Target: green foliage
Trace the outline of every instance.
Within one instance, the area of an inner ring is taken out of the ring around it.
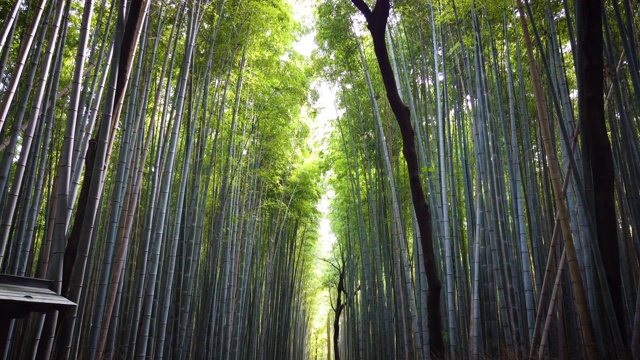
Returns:
[[[86,267],[76,267],[77,279],[93,279],[76,285],[78,306],[84,316],[57,325],[48,318],[45,329],[36,317],[15,322],[9,358],[28,353],[43,359],[26,339],[40,338],[41,347],[72,349],[68,357],[272,358],[324,357],[332,340],[327,338],[327,322],[341,269],[345,271],[345,305],[341,320],[341,348],[346,358],[426,358],[426,293],[399,130],[390,111],[364,19],[348,0],[318,1],[315,10],[315,40],[319,46],[309,60],[295,51],[293,43],[306,29],[293,18],[291,3],[283,0],[216,0],[208,1],[151,1],[135,57],[121,114],[114,121],[103,185],[92,194],[101,198],[94,223],[86,224]],[[445,333],[452,359],[464,354],[495,357],[503,346],[522,357],[530,344],[533,316],[547,314],[550,288],[541,284],[550,252],[555,208],[539,128],[522,28],[513,2],[472,0],[413,1],[395,0],[389,21],[390,53],[403,100],[412,107],[421,170],[431,210],[438,263],[450,262],[454,271],[443,273],[444,290],[453,301],[443,306],[449,325]],[[85,2],[73,0],[62,24],[67,37],[48,44],[56,2],[48,1],[34,40],[45,34],[39,64],[31,52],[0,134],[0,157],[7,160],[0,191],[0,232],[7,240],[0,262],[2,273],[54,278],[65,243],[51,252],[53,228],[69,226],[58,234],[69,233],[87,210],[76,194],[83,188],[85,144],[112,115],[107,102],[108,80],[118,59],[110,59],[118,10],[135,2],[108,0],[94,2],[84,75],[79,86],[72,85]],[[637,234],[638,122],[637,36],[637,8],[630,1],[604,2],[608,132],[616,168],[616,218],[622,246],[620,268],[627,294],[635,294]],[[568,175],[570,146],[560,135],[560,124],[575,128],[577,114],[573,1],[529,1],[532,44],[554,128],[553,142]],[[19,11],[15,31],[0,53],[7,60],[0,74],[0,98],[5,96],[39,1],[26,0]],[[310,145],[312,128],[305,116],[316,117],[317,109],[307,109],[324,95],[310,88],[317,80],[332,82],[338,111],[324,143]],[[597,248],[582,247],[580,262],[595,318],[606,319],[607,299],[597,292]],[[571,178],[565,195],[580,246],[592,245],[580,183]],[[572,316],[559,316],[550,325],[552,358],[563,348],[580,349],[578,326]],[[329,220],[336,241],[328,254],[322,252],[319,201],[326,192],[332,193]],[[69,181],[62,175],[67,117],[77,110]],[[54,56],[42,100],[36,104],[37,86],[27,92],[26,73],[42,79],[44,58]],[[554,314],[574,314],[570,287],[562,280]],[[6,15],[16,1],[0,0],[0,29],[6,30]],[[598,342],[616,343],[609,326],[601,321]],[[59,191],[76,191],[56,215]],[[112,336],[104,354],[94,354],[99,337]],[[40,111],[32,134],[24,130],[31,112]],[[18,151],[33,134],[35,142],[19,163]],[[21,101],[27,100],[24,124],[14,122]],[[19,133],[15,154],[6,150],[10,135]],[[73,89],[81,91],[78,109],[69,109]],[[630,320],[635,299],[625,297],[625,316]],[[101,326],[108,307],[110,326]],[[125,275],[112,280],[118,265]],[[556,55],[551,40],[557,40],[559,51]],[[539,315],[531,304],[545,307]]]

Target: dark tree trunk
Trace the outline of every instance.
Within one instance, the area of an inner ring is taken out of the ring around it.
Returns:
[[[341,294],[344,293],[346,294],[344,286],[344,269],[341,269],[339,277],[339,281],[337,289],[337,295],[335,311],[334,322],[334,332],[333,336],[334,346],[334,360],[340,360],[339,351],[339,322],[341,313],[344,307],[341,298]]]
[[[89,143],[85,158],[85,170],[81,189],[78,201],[78,208],[76,211],[72,230],[68,237],[67,244],[65,249],[63,266],[62,289],[62,295],[67,296],[69,289],[71,275],[76,258],[85,213],[89,191],[89,186],[92,177],[97,143],[93,138]]]
[[[614,192],[614,183],[615,179],[611,145],[608,138],[605,118],[604,99],[602,5],[601,1],[578,1],[576,17],[577,25],[577,71],[579,120],[583,160],[583,173],[586,189],[587,203],[594,220],[597,240],[620,332],[624,339],[625,325],[621,278],[619,264],[619,251]]]
[[[403,142],[403,154],[406,160],[413,204],[421,238],[425,267],[429,288],[427,299],[429,339],[431,353],[436,359],[444,356],[440,302],[441,284],[436,265],[433,242],[430,209],[425,197],[420,176],[420,171],[415,143],[414,129],[411,124],[411,114],[409,109],[403,102],[399,94],[385,41],[385,32],[390,9],[390,0],[378,0],[372,11],[363,0],[352,0],[352,2],[366,18],[368,28],[372,36],[376,56],[385,88],[387,97],[400,129]]]

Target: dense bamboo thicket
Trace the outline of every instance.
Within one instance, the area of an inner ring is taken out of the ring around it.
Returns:
[[[437,342],[443,341],[447,358],[636,358],[640,353],[640,260],[638,172],[640,168],[640,87],[638,65],[640,7],[636,1],[615,0],[602,2],[548,1],[407,1],[395,0],[384,14],[389,1],[324,1],[317,10],[317,64],[338,89],[337,106],[342,109],[329,140],[330,183],[335,192],[331,220],[337,239],[334,263],[341,264],[328,275],[334,310],[341,309],[339,323],[330,312],[336,359],[426,359],[443,355]],[[411,155],[406,146],[415,146],[426,199],[416,198]],[[432,334],[430,294],[440,291],[441,333]],[[425,237],[416,200],[426,200],[433,244]],[[409,111],[416,145],[403,127]],[[433,250],[438,274],[430,274],[429,253]]]
[[[0,357],[48,359],[79,358],[194,358],[241,359],[305,358],[307,349],[312,260],[317,239],[319,162],[308,146],[309,129],[301,119],[301,107],[306,103],[310,79],[304,59],[290,47],[301,27],[292,18],[290,6],[283,1],[114,1],[29,0],[2,2],[0,150],[0,265],[3,273],[52,279],[58,292],[79,304],[72,312],[39,314],[11,321],[7,351]]]
[[[457,358],[623,359],[640,357],[640,6],[636,0],[577,1],[485,0],[331,0],[315,2],[314,32],[317,49],[310,58],[299,54],[293,43],[304,31],[286,0],[0,0],[0,274],[50,279],[56,292],[79,304],[70,311],[32,314],[7,321],[6,349],[0,358],[59,359],[416,359]],[[313,143],[310,124],[315,100],[328,95],[312,90],[314,80],[333,85],[337,111],[329,129],[322,143]],[[316,208],[324,190],[330,190],[330,222],[336,241],[323,254],[319,231],[322,213]]]

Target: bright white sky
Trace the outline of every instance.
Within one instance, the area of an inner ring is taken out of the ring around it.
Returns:
[[[313,105],[316,109],[316,116],[314,120],[308,115],[310,129],[312,136],[311,143],[315,146],[326,150],[326,139],[331,127],[331,120],[337,117],[335,93],[326,80],[318,79],[311,85],[318,93],[319,97],[317,102]],[[317,0],[287,0],[293,8],[294,18],[310,31],[297,40],[293,45],[294,49],[304,56],[309,57],[317,47],[314,41],[315,34],[314,27],[314,7]],[[319,236],[320,250],[318,255],[322,258],[329,258],[330,250],[336,239],[330,228],[329,213],[330,202],[333,197],[333,190],[328,189],[323,194],[317,208],[323,214],[320,221]],[[326,337],[326,331],[319,329],[324,329],[327,317],[330,311],[329,305],[330,301],[328,292],[322,291],[315,300],[318,305],[315,309],[311,322],[314,329],[322,337]],[[315,272],[317,279],[321,279],[327,265],[319,259],[315,265]],[[308,111],[308,108],[301,111]]]
[[[336,118],[337,114],[335,103],[335,92],[327,81],[319,80],[311,85],[318,91],[319,97],[318,101],[315,105],[318,111],[315,119],[311,121],[310,125],[313,136],[312,140],[315,145],[323,148],[326,146],[323,141],[330,130],[330,120]],[[314,12],[315,0],[288,0],[292,7],[295,19],[301,23],[303,27],[311,30],[296,41],[293,45],[295,50],[304,56],[309,57],[317,47],[314,41],[315,34],[314,25]],[[335,241],[335,236],[331,231],[328,217],[330,200],[333,196],[333,191],[330,190],[323,194],[320,202],[318,205],[318,209],[322,214],[319,231],[322,257],[327,257],[332,245]]]

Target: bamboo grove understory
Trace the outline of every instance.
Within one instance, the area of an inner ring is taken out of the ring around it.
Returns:
[[[8,336],[0,358],[13,359],[474,359],[632,359],[640,356],[640,3],[636,0],[577,1],[573,0],[335,0],[298,2],[281,0],[0,0],[0,274],[52,279],[54,290],[78,305],[67,312],[32,313],[19,319],[1,312],[0,321]],[[329,96],[336,104],[331,118],[321,125],[321,99]],[[320,225],[326,215],[335,239],[329,246]],[[313,36],[316,46],[309,57],[296,50]],[[303,22],[295,13],[300,6],[314,7]],[[328,215],[318,209],[322,199],[330,201]],[[319,127],[327,130],[322,139],[312,133]],[[331,84],[329,95],[318,84]]]

